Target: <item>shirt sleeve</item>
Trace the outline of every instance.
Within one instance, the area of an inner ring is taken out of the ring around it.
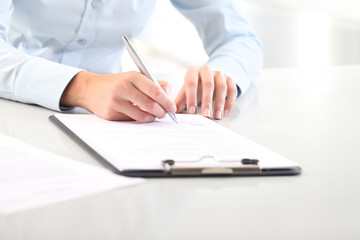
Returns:
[[[251,82],[260,72],[263,62],[263,49],[261,44],[253,30],[246,21],[242,18],[232,0],[202,0],[198,1],[190,0],[171,0],[173,5],[188,19],[194,24],[201,39],[202,39],[205,50],[209,57],[208,65],[215,70],[221,71],[226,75],[234,79],[238,87],[238,93],[243,92],[247,90]]]
[[[70,81],[78,72],[83,70],[57,63],[41,58],[28,55],[11,46],[7,41],[7,34],[9,30],[11,17],[13,6],[11,0],[5,0],[5,4],[0,5],[0,97],[16,101],[27,103],[40,105],[51,109],[61,111],[60,104],[60,99],[64,90]]]

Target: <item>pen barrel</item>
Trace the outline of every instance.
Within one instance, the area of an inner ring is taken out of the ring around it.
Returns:
[[[155,80],[155,79],[151,72],[150,71],[141,55],[140,55],[132,44],[127,37],[128,36],[124,36],[122,37],[125,44],[125,46],[129,54],[140,71],[143,74],[153,82],[157,85],[160,86],[159,82]],[[177,123],[177,121],[176,117],[174,113],[167,113],[171,118],[173,121]]]
[[[152,81],[159,86],[161,85],[155,80],[155,78],[150,71],[145,61],[127,37],[128,36],[123,36],[123,41],[124,39],[125,46],[128,51],[129,54],[138,68],[140,72],[150,79]]]

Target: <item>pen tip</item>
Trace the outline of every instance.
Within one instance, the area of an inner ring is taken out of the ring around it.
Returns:
[[[178,121],[175,114],[173,113],[171,114],[169,114],[169,115],[173,121],[177,124],[178,124]]]

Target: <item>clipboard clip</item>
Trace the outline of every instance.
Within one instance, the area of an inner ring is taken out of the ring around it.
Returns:
[[[212,156],[204,156],[199,159],[192,161],[176,161],[171,159],[163,160],[162,165],[166,174],[176,175],[180,176],[185,175],[189,176],[208,175],[261,175],[261,170],[258,164],[259,160],[255,159],[245,158],[238,160],[224,160],[218,161]]]

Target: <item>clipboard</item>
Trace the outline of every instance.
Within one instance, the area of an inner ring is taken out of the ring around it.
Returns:
[[[255,154],[236,156],[229,159],[224,158],[218,159],[214,155],[206,153],[198,157],[184,159],[178,158],[158,158],[156,167],[143,167],[138,165],[130,167],[123,166],[119,167],[118,162],[121,157],[112,157],[107,154],[112,148],[101,149],[92,138],[86,138],[81,129],[88,129],[91,131],[106,125],[118,127],[123,125],[132,126],[137,124],[142,127],[146,127],[146,125],[133,122],[113,122],[104,120],[92,114],[56,114],[49,117],[49,120],[65,133],[68,136],[82,147],[92,156],[100,162],[104,166],[113,172],[124,176],[135,177],[144,177],[149,178],[154,177],[158,178],[163,177],[181,177],[228,176],[263,176],[286,175],[297,175],[301,173],[301,167],[297,164],[253,142],[210,120],[199,115],[193,115],[177,114],[180,122],[184,119],[193,118],[199,118],[208,128],[215,127],[219,131],[231,134],[234,139],[239,139],[249,148],[253,148],[265,153],[259,155]]]

